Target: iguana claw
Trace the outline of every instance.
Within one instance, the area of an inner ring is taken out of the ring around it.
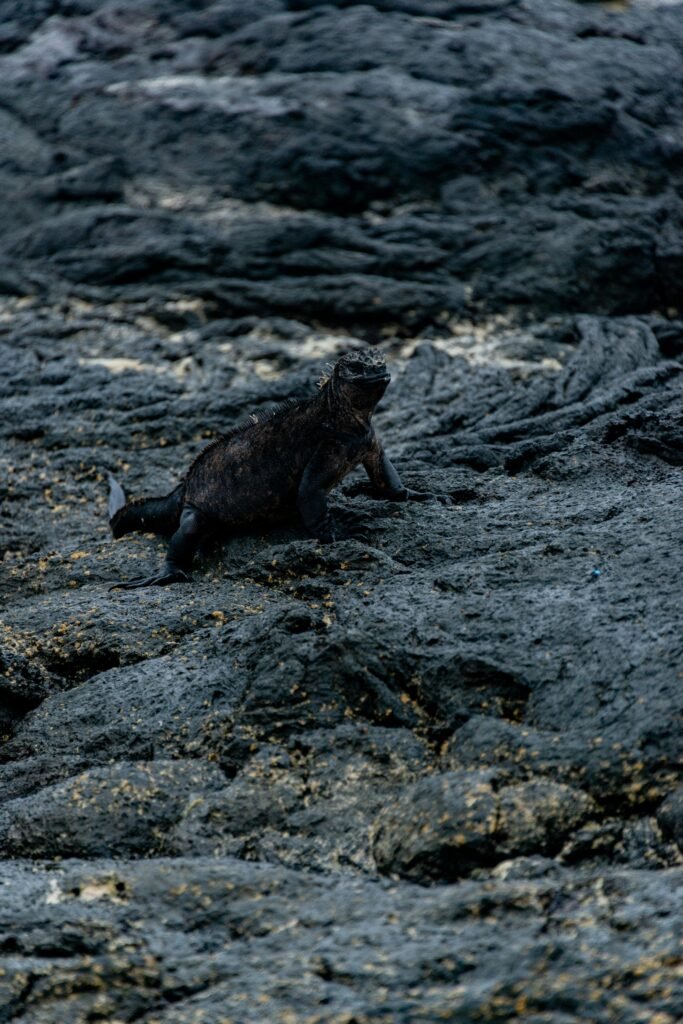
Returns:
[[[177,569],[171,572],[162,573],[148,577],[137,577],[131,580],[118,583],[108,589],[112,590],[122,589],[125,590],[137,589],[150,586],[163,586],[181,582],[190,582],[190,576],[182,570]]]

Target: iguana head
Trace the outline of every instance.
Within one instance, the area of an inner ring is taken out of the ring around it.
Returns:
[[[320,382],[321,388],[330,383],[335,392],[342,391],[348,400],[362,401],[364,405],[370,400],[376,405],[391,380],[383,353],[375,349],[368,349],[346,353],[330,369],[329,374],[324,375]]]

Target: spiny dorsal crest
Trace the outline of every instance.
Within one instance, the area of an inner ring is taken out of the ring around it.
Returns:
[[[328,362],[325,366],[325,368],[319,379],[316,386],[320,389],[324,388],[329,381],[331,377],[334,370],[334,364]]]

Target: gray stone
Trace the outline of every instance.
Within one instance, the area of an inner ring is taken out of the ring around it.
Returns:
[[[596,807],[587,795],[564,785],[541,780],[498,789],[493,773],[460,771],[426,777],[407,789],[380,814],[374,826],[373,853],[379,870],[418,881],[453,880],[469,875],[474,869],[516,856],[557,852],[558,844],[590,815]]]
[[[673,838],[683,852],[683,787],[679,787],[667,797],[660,806],[657,813],[657,820],[666,833]]]
[[[217,767],[196,761],[155,761],[134,763],[120,762],[89,770],[58,783],[44,787],[40,792],[7,802],[0,812],[0,847],[5,857],[40,857],[102,856],[103,852],[115,848],[123,854],[155,855],[164,851],[166,833],[192,798],[222,786],[226,780]]]

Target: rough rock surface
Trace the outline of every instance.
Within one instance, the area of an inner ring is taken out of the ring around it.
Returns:
[[[680,939],[683,912],[681,508],[683,474],[683,7],[538,0],[232,0],[0,1],[0,557],[0,1021],[34,1024],[365,1024],[444,1021],[548,1024],[672,1024],[683,1017]],[[320,547],[296,524],[233,539],[198,565],[190,586],[110,593],[110,582],[155,569],[161,544],[145,536],[111,542],[106,524],[106,474],[113,471],[132,494],[168,492],[207,437],[280,400],[310,393],[326,360],[368,342],[383,347],[395,378],[375,418],[407,486],[451,493],[454,504],[398,505],[335,494],[338,515],[361,512],[371,538]]]

